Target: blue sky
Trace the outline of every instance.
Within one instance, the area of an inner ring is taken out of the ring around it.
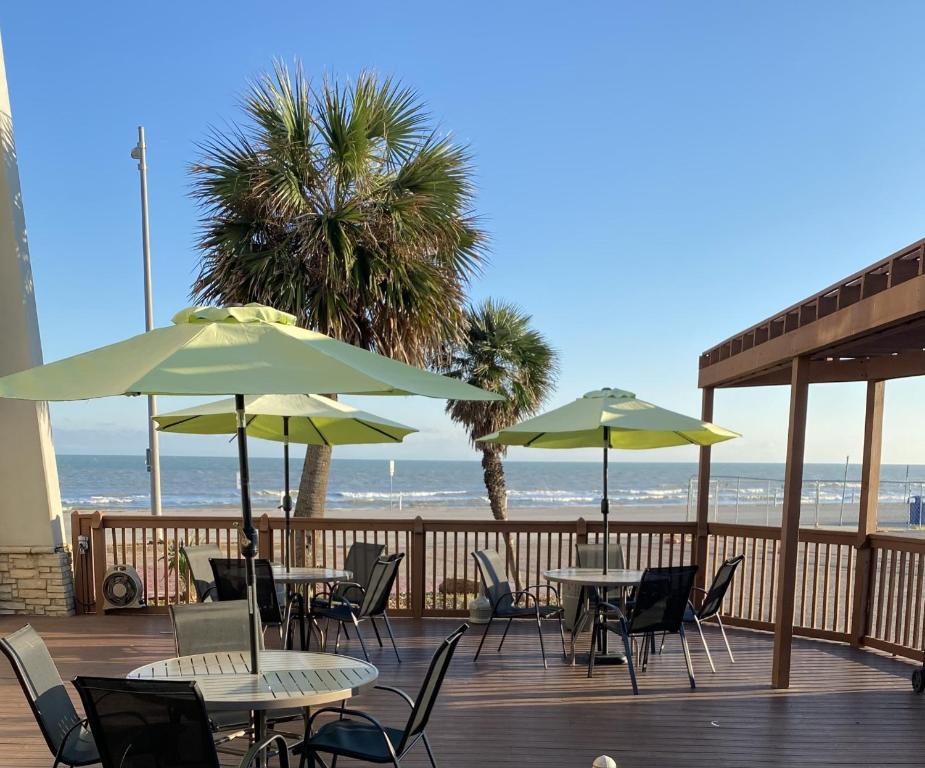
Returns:
[[[52,12],[33,3],[5,4],[0,14],[46,360],[53,360],[143,330],[137,173],[129,153],[138,123],[148,130],[156,316],[160,325],[185,304],[196,267],[196,208],[190,199],[187,169],[208,129],[235,120],[246,81],[266,70],[274,58],[300,59],[311,76],[351,77],[366,67],[399,78],[419,91],[443,127],[470,145],[477,166],[478,210],[491,236],[491,262],[471,289],[472,297],[496,296],[519,302],[562,353],[562,377],[551,407],[600,386],[619,386],[672,409],[698,413],[697,355],[712,344],[925,234],[925,98],[925,59],[920,52],[925,6],[913,2],[575,3],[358,4],[349,14],[335,4],[225,2],[60,5]],[[143,452],[144,402],[124,399],[53,406],[56,445],[61,452]],[[715,450],[717,460],[781,460],[784,452],[788,392],[775,388],[718,393],[716,421],[746,435]],[[858,385],[827,385],[811,391],[807,460],[837,462],[860,454],[864,390]],[[474,458],[462,432],[451,426],[437,401],[366,399],[363,406],[423,429],[402,448],[337,449],[345,457]],[[919,419],[923,382],[912,380],[888,384],[884,461],[925,463]],[[171,436],[162,441],[165,453],[231,453],[223,440]],[[671,449],[630,458],[692,461],[692,449]],[[515,458],[589,458],[523,450]],[[274,455],[275,446],[253,446],[254,453]],[[164,410],[187,401],[161,401]]]

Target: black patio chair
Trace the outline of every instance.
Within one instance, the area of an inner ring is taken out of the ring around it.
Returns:
[[[642,638],[642,670],[646,671],[650,649],[653,645],[654,636],[659,633],[679,635],[685,659],[691,689],[696,687],[690,652],[684,629],[684,619],[698,565],[646,568],[636,591],[635,602],[627,617],[615,604],[602,604],[603,610],[597,613],[592,638],[588,664],[588,677],[592,676],[596,653],[603,632],[613,632],[622,636],[634,695],[639,694],[631,640],[638,636]],[[616,620],[609,620],[610,616],[616,616]]]
[[[237,651],[250,652],[249,614],[247,600],[231,600],[200,604],[168,606],[174,631],[177,656]],[[250,711],[221,711],[209,712],[213,730],[220,733],[232,731],[220,739],[219,744],[250,731]],[[285,709],[277,712],[268,721],[269,726],[301,718],[302,714],[299,709]],[[262,636],[260,650],[263,650]]]
[[[732,583],[736,571],[745,558],[744,554],[725,560],[716,573],[713,582],[708,591],[694,586],[694,591],[701,592],[704,596],[699,608],[695,608],[693,602],[689,601],[684,620],[689,623],[693,622],[697,627],[711,670],[715,673],[716,669],[701,625],[708,620],[715,619],[718,625],[731,662],[735,662],[720,614],[723,601]]]
[[[358,604],[331,594],[329,606],[313,608],[313,616],[337,621],[337,629],[334,652],[338,652],[341,632],[347,623],[352,624],[359,640],[366,660],[369,661],[369,656],[360,628],[360,623],[368,619],[373,627],[379,646],[384,647],[376,621],[377,617],[383,619],[397,659],[401,661],[387,613],[389,598],[399,571],[399,567],[404,557],[404,552],[380,558],[374,563],[367,588],[356,586],[362,599]]]
[[[78,676],[74,682],[88,716],[89,724],[98,745],[103,768],[221,768],[213,739],[206,707],[195,683],[190,681],[137,680]],[[280,734],[275,734],[250,747],[240,762],[241,768],[249,768],[262,753],[270,754],[270,746],[275,746],[281,768],[289,768],[288,749],[285,739]]]
[[[52,768],[60,765],[76,767],[99,763],[100,758],[95,741],[85,719],[80,717],[75,709],[55,664],[44,642],[30,625],[26,626],[0,640],[0,648],[11,664],[46,743],[54,759]]]
[[[293,608],[299,604],[295,598],[288,600],[283,609],[270,562],[265,559],[259,558],[254,560],[256,580],[256,597],[261,620],[264,629],[271,627],[276,628],[286,649],[293,649],[292,628]],[[211,558],[210,562],[214,577],[218,601],[247,600],[245,561],[241,558]],[[305,638],[303,627],[300,640],[304,649]],[[302,618],[300,613],[296,618]]]
[[[180,551],[187,563],[196,592],[198,602],[203,603],[210,602],[217,599],[214,577],[210,563],[211,558],[221,558],[223,554],[219,547],[214,544],[181,546]]]
[[[567,658],[562,620],[563,613],[558,590],[551,585],[545,584],[529,586],[515,593],[507,576],[504,558],[495,550],[480,550],[472,553],[480,575],[485,594],[491,606],[491,615],[486,626],[473,661],[477,661],[491,626],[495,618],[508,620],[497,650],[500,653],[509,630],[514,619],[535,619],[537,627],[544,668],[548,668],[542,629],[542,620],[557,620],[561,639],[563,656]],[[555,604],[541,605],[539,590],[547,590],[547,596],[555,596]]]
[[[312,608],[329,608],[332,594],[341,602],[348,601],[358,606],[362,600],[364,592],[368,588],[375,564],[384,554],[386,548],[384,544],[361,542],[354,542],[348,550],[344,565],[344,570],[351,572],[352,576],[350,581],[338,582],[329,590],[319,591],[312,601]]]
[[[376,689],[392,693],[403,699],[410,708],[409,719],[403,728],[386,727],[368,713],[343,707],[328,707],[316,711],[309,720],[303,742],[293,750],[301,755],[300,768],[321,766],[329,768],[318,753],[329,754],[333,758],[330,768],[334,768],[339,756],[370,763],[400,765],[400,761],[420,740],[424,745],[432,767],[438,767],[425,730],[454,652],[468,625],[464,624],[442,642],[432,659],[416,700],[412,700],[408,695],[399,689],[387,686],[375,686]],[[321,714],[336,714],[338,718],[313,731],[314,722]]]

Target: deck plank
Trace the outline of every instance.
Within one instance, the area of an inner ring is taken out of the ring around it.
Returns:
[[[642,696],[632,697],[625,668],[598,668],[593,679],[555,659],[546,672],[540,664],[535,633],[526,622],[512,631],[500,656],[489,639],[477,666],[470,661],[482,628],[474,626],[459,648],[429,730],[441,766],[542,766],[552,768],[587,768],[598,754],[611,754],[622,768],[665,766],[758,766],[920,766],[925,748],[925,730],[921,729],[925,697],[914,694],[908,681],[913,664],[877,653],[824,642],[799,639],[794,641],[792,689],[778,692],[769,688],[772,638],[766,633],[730,630],[737,663],[731,665],[713,628],[708,635],[718,672],[712,676],[696,636],[691,638],[699,689],[690,692],[678,643],[669,639],[664,656],[654,659],[640,681]],[[35,618],[29,620],[46,640],[65,680],[77,674],[123,675],[131,669],[173,655],[173,642],[166,616]],[[380,668],[380,681],[415,694],[434,647],[460,622],[449,619],[395,619],[394,624],[404,663],[398,664],[390,648],[379,649],[370,635],[370,660]],[[51,761],[9,666],[0,660],[0,753],[15,757],[19,768],[47,768]],[[352,701],[389,724],[401,725],[407,716],[407,706],[390,694],[374,691]],[[0,633],[5,634],[25,624],[22,617],[0,616]],[[415,750],[402,765],[427,766],[425,752]],[[358,642],[353,638],[342,649],[359,654]],[[554,650],[556,639],[550,631],[546,648]]]

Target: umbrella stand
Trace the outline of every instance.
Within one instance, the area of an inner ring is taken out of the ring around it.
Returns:
[[[290,542],[291,537],[290,526],[290,518],[292,507],[292,501],[290,493],[289,443],[289,416],[283,416],[283,431],[284,439],[283,446],[284,468],[284,494],[282,504],[285,517],[285,533],[284,540],[285,552],[284,559],[286,570],[288,573],[290,569],[290,551],[291,547]]]
[[[247,446],[245,404],[243,395],[235,395],[235,406],[237,427],[236,431],[239,459],[242,513],[243,518],[241,552],[245,560],[246,583],[250,618],[250,647],[251,673],[255,675],[259,673],[258,647],[260,630],[258,624],[260,620],[256,597],[256,580],[254,560],[256,553],[257,533],[253,524],[250,491]]]

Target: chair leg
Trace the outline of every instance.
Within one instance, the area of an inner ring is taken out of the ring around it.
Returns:
[[[383,613],[383,617],[387,632],[391,641],[396,656],[399,663],[401,663],[401,658],[399,654],[395,640],[387,613]]]
[[[335,636],[335,640],[334,653],[337,654],[339,649],[339,643],[341,631],[343,626],[343,622],[337,621],[337,631]]]
[[[422,739],[430,761],[432,768],[438,768],[431,746],[427,737],[426,734],[422,734]]]
[[[497,649],[497,652],[500,653],[503,645],[506,638],[511,625],[513,619],[511,617],[506,626],[502,636],[501,640]]]
[[[563,659],[568,660],[568,655],[566,649],[563,621],[563,611],[560,611],[558,615],[558,626],[562,647]]]
[[[356,617],[354,615],[353,620],[354,624],[356,633],[361,645],[364,655],[366,661],[369,662],[369,658],[366,646],[361,632],[359,627],[359,623]]]
[[[650,646],[649,635],[643,636],[640,652],[642,657],[641,662],[641,670],[644,674],[646,672],[649,658]]]
[[[373,627],[376,638],[381,649],[383,647],[383,643],[375,620],[375,616],[370,616],[370,621]]]
[[[546,657],[544,644],[544,640],[542,632],[542,621],[540,616],[537,611],[536,620],[537,628],[538,630],[539,640],[544,668],[548,670],[548,663]]]
[[[477,661],[482,649],[483,645],[488,634],[494,618],[494,614],[492,614],[486,626],[474,657],[473,662]]]
[[[627,660],[627,664],[634,695],[638,695],[639,692],[634,663],[632,647],[625,623],[621,621],[621,633],[623,638],[624,650]]]
[[[692,661],[689,647],[683,625],[679,627],[679,634],[681,641],[687,667],[691,689],[695,689],[696,685]]]
[[[694,622],[698,630],[702,644],[712,672],[715,674],[716,671],[708,645],[703,630],[701,621],[695,615]]]
[[[731,662],[735,664],[735,661],[725,630],[723,623],[722,623],[720,615],[717,612],[716,618],[719,625],[722,636]]]
[[[596,612],[594,618],[592,625],[591,632],[591,640],[588,663],[588,671],[587,675],[590,679],[593,675],[595,657],[599,640],[599,635],[598,616]]]

